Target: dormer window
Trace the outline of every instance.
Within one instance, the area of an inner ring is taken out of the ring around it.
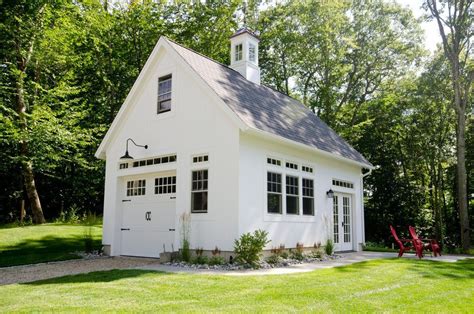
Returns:
[[[239,61],[242,60],[243,56],[243,49],[242,44],[239,44],[235,46],[235,61]]]
[[[249,44],[249,61],[254,62],[256,62],[256,46],[254,44],[250,43]]]
[[[166,112],[171,110],[171,94],[172,80],[172,76],[170,75],[165,75],[167,76],[160,77],[158,80],[158,105],[157,112],[158,114]]]

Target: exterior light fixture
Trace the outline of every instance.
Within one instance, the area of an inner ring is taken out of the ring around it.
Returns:
[[[134,142],[135,141],[131,138],[128,138],[126,142],[126,150],[125,154],[119,159],[133,159],[133,157],[129,155],[128,148],[129,141],[131,141],[134,145],[138,147],[142,147],[146,149],[148,148],[148,145],[140,145]]]
[[[333,198],[334,197],[334,193],[332,189],[328,190],[326,193],[328,198]]]

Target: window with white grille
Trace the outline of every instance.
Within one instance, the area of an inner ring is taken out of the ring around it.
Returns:
[[[127,188],[126,195],[129,196],[140,196],[145,195],[146,191],[146,180],[143,179],[141,180],[127,181]]]
[[[176,176],[169,176],[167,177],[163,177],[155,178],[155,194],[172,194],[176,193]]]

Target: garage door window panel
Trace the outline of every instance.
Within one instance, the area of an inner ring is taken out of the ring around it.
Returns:
[[[168,177],[163,177],[155,178],[155,194],[175,194],[176,192],[176,176],[170,176]]]
[[[146,180],[142,179],[144,180],[139,180],[127,181],[127,186],[126,195],[129,196],[141,196],[145,195],[146,191]]]

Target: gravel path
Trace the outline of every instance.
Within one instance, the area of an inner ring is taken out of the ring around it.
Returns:
[[[135,268],[158,263],[158,259],[146,258],[120,257],[97,257],[97,258],[73,260],[45,263],[38,264],[0,268],[0,285],[4,285],[16,283],[23,283],[63,276],[100,271],[116,269],[124,269]]]

